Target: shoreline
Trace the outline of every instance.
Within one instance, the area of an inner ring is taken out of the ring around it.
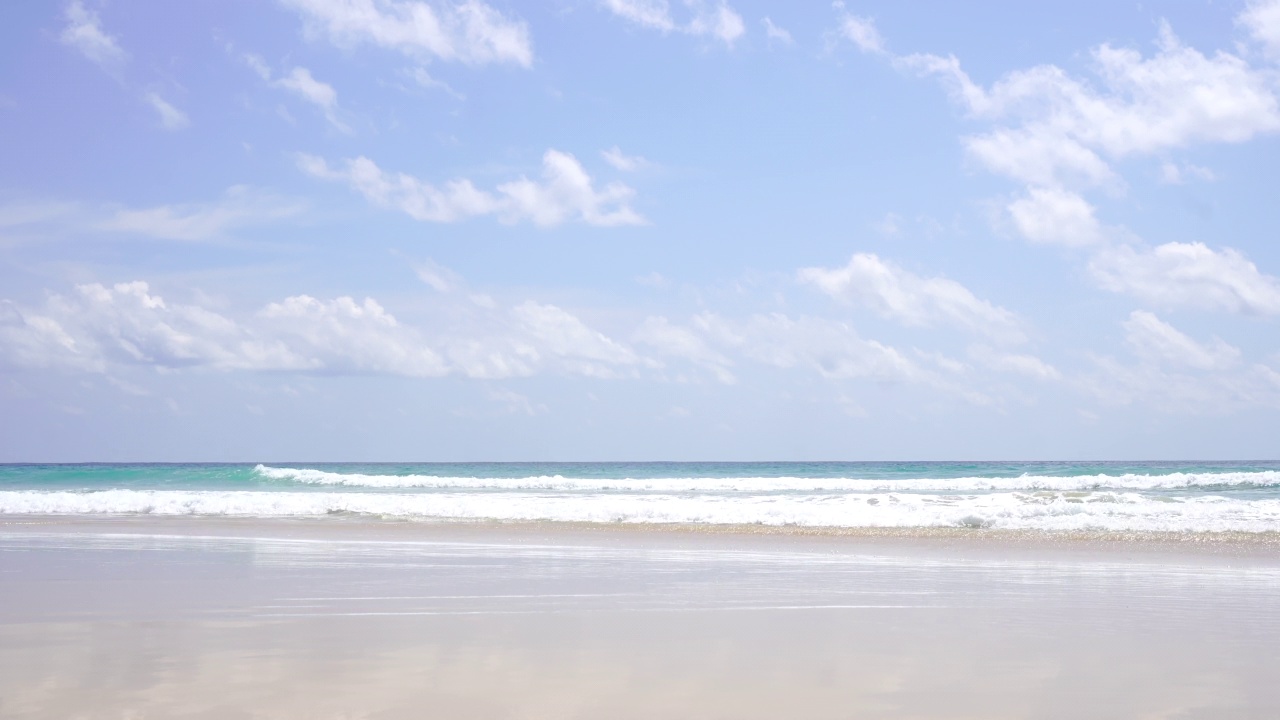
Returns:
[[[0,532],[51,529],[77,534],[166,535],[232,537],[248,532],[247,538],[288,539],[303,535],[315,540],[400,542],[498,539],[625,542],[631,541],[676,542],[818,543],[844,549],[897,547],[935,550],[1136,552],[1269,558],[1280,561],[1280,532],[1141,531],[1137,532],[938,527],[847,527],[741,524],[725,524],[413,519],[366,516],[243,517],[239,516],[109,515],[0,515]]]

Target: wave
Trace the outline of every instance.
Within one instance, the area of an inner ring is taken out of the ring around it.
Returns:
[[[838,491],[875,492],[962,492],[1055,491],[1084,492],[1099,490],[1158,490],[1280,487],[1280,471],[1173,473],[1158,475],[1139,474],[1064,476],[1025,475],[1011,478],[978,477],[879,479],[776,477],[572,478],[559,475],[510,478],[454,477],[426,475],[375,475],[355,473],[339,473],[307,468],[283,468],[257,465],[254,472],[265,479],[309,484],[375,488],[530,490],[650,492],[815,492]]]
[[[740,497],[649,494],[562,495],[514,493],[407,493],[129,490],[119,489],[87,492],[51,491],[0,491],[0,514],[133,514],[279,517],[345,514],[400,518],[632,523],[749,524],[778,526],[841,527],[978,527],[1044,530],[1093,530],[1139,532],[1280,532],[1280,499],[1238,499],[1210,495],[1178,498],[1154,498],[1133,492],[1057,493],[998,493],[966,496],[886,493],[811,495],[764,495]]]

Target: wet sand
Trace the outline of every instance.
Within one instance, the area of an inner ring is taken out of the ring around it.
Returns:
[[[208,518],[0,518],[0,718],[682,718],[1280,718],[1274,659],[1280,638],[1280,557],[1274,537],[1124,537],[962,532],[791,533],[576,526],[402,523],[337,518],[269,521]]]

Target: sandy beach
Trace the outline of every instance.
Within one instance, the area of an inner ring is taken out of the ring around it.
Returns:
[[[284,717],[347,718],[774,718],[1271,718],[1280,715],[1280,692],[1271,680],[1280,627],[1274,609],[1280,586],[1280,556],[1270,538],[1095,538],[990,532],[829,534],[534,524],[389,522],[365,519],[69,518],[29,516],[0,523],[0,716],[17,718]]]

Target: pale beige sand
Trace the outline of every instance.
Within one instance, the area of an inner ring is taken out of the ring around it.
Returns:
[[[446,525],[344,520],[280,521],[174,518],[0,519],[0,718],[174,718],[1280,718],[1274,658],[1280,642],[1280,554],[1266,538],[1093,538],[977,532],[814,535],[488,524]]]

